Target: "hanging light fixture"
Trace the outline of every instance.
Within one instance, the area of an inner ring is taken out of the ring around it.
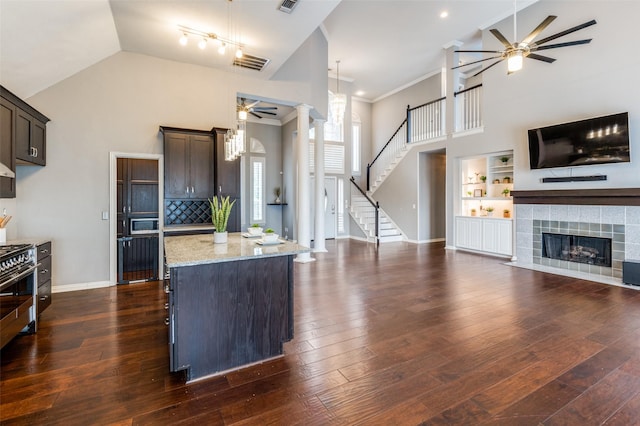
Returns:
[[[209,41],[215,41],[218,45],[217,52],[223,56],[226,52],[226,46],[235,46],[235,55],[237,59],[242,58],[244,46],[240,43],[220,36],[214,33],[210,33],[184,26],[177,26],[180,33],[179,43],[185,47],[188,43],[189,36],[193,36],[199,38],[199,40],[197,44],[200,49],[205,49]]]
[[[346,108],[347,100],[346,94],[340,93],[339,86],[340,77],[339,76],[339,66],[340,60],[336,60],[337,68],[337,82],[336,93],[334,93],[330,103],[331,112],[333,117],[336,122],[340,123],[343,121]]]

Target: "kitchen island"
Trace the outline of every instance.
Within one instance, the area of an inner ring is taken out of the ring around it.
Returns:
[[[207,234],[164,237],[165,261],[170,273],[169,284],[164,286],[168,293],[170,364],[170,371],[186,370],[187,381],[197,380],[283,355],[283,343],[293,338],[293,255],[310,251],[305,247],[289,242],[281,242],[275,245],[260,245],[256,239],[245,238],[239,233],[230,233],[226,244],[213,244],[213,235]]]

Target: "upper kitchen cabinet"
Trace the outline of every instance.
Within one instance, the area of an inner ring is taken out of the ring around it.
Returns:
[[[16,108],[14,104],[0,97],[0,162],[15,173],[15,118]],[[15,189],[15,178],[0,176],[0,198],[15,198],[16,194]]]
[[[213,197],[215,190],[214,181],[215,177],[214,142],[211,132],[167,127],[159,127],[164,136],[164,152],[165,166],[164,195],[166,199],[205,199]]]
[[[12,115],[12,130],[6,134],[12,133],[12,142],[5,141],[5,132],[2,141],[3,151],[10,142],[13,149],[13,154],[15,157],[15,164],[20,165],[35,165],[46,166],[46,123],[51,120],[12,93],[0,85],[0,91],[3,101],[3,128],[8,115],[4,109],[6,104],[11,104],[14,108],[14,112]]]

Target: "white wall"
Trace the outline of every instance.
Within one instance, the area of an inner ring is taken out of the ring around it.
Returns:
[[[122,51],[34,96],[26,101],[50,118],[47,133],[47,167],[17,167],[17,200],[7,202],[14,214],[10,238],[51,238],[54,246],[53,269],[55,287],[88,283],[103,283],[109,280],[109,222],[101,220],[101,211],[109,211],[109,151],[162,154],[162,138],[158,131],[159,125],[200,129],[227,127],[235,117],[235,92],[252,93],[274,99],[286,99],[294,103],[311,103],[309,85],[302,82],[271,82],[252,79],[207,68],[179,63]]]
[[[640,14],[640,2],[628,1],[607,2],[603,1],[541,1],[518,14],[518,27],[523,33],[532,29],[548,15],[559,16],[540,36],[550,35],[596,18],[597,24],[550,43],[589,38],[594,38],[590,44],[549,50],[540,53],[558,59],[552,65],[526,58],[522,71],[506,76],[506,64],[500,64],[483,74],[484,111],[485,133],[452,140],[447,146],[448,162],[448,185],[455,187],[455,175],[460,157],[510,149],[514,150],[515,169],[514,190],[520,190],[640,187],[640,175],[637,168],[640,163],[640,89],[634,78],[640,66],[640,56],[629,52],[636,52],[637,19]],[[628,111],[630,120],[631,163],[544,170],[529,170],[527,129],[542,126],[614,113]],[[541,183],[540,178],[548,176],[566,176],[576,175],[606,174],[609,180],[600,182]],[[454,197],[458,197],[458,190],[448,191],[449,220],[446,239],[451,243],[453,231]],[[485,49],[499,48],[499,42],[486,31],[483,38]],[[504,35],[512,34],[513,19],[507,19],[497,26]]]

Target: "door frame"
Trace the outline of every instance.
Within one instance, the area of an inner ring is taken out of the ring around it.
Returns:
[[[116,183],[117,177],[117,160],[120,158],[157,160],[158,168],[158,217],[159,221],[158,248],[158,278],[162,280],[164,276],[163,245],[164,213],[163,201],[164,203],[164,156],[160,154],[126,153],[124,152],[109,152],[110,161],[109,184],[109,255],[109,282],[111,287],[117,285],[117,226],[116,222],[117,214],[117,187]]]

